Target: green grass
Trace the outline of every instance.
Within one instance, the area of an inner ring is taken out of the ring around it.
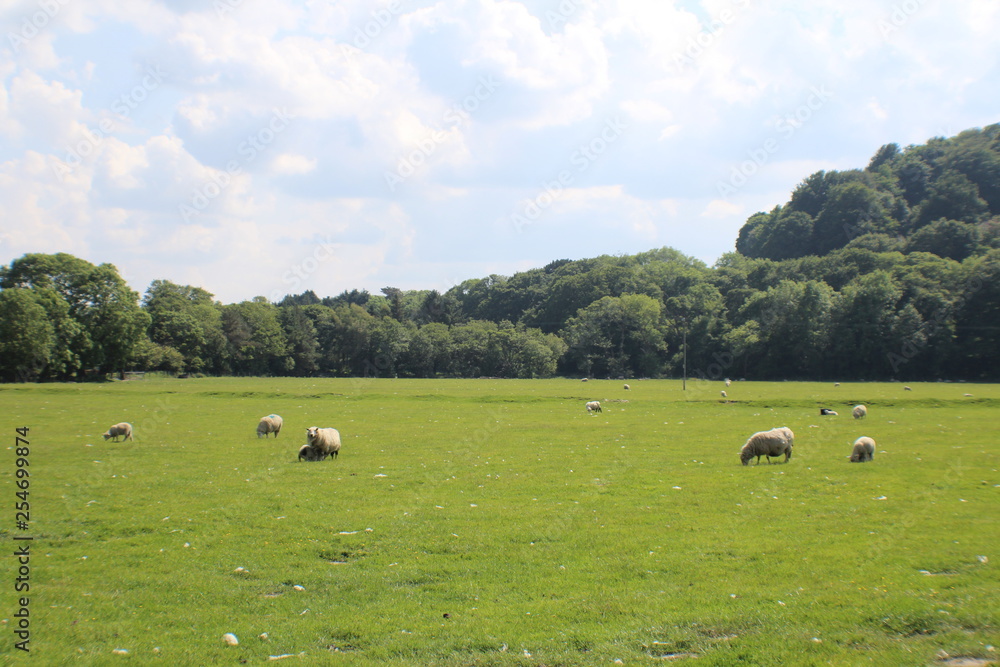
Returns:
[[[734,383],[723,403],[720,383],[633,381],[627,393],[617,381],[157,379],[100,385],[0,385],[7,458],[0,471],[7,510],[0,532],[12,551],[14,528],[14,427],[30,426],[32,520],[31,655],[16,652],[10,624],[15,607],[13,558],[7,560],[0,661],[46,664],[254,664],[287,653],[291,664],[516,665],[663,664],[663,655],[692,654],[697,665],[929,665],[939,655],[998,658],[987,646],[1000,646],[1000,454],[996,433],[1000,386],[916,383],[910,393],[897,384]],[[737,451],[752,432],[786,424],[797,433],[793,457],[787,464],[741,467]],[[296,462],[306,426],[340,428],[344,446],[337,461]],[[862,434],[878,442],[874,463],[849,464],[850,444]],[[276,440],[255,438],[256,420],[272,411],[284,417],[284,429]],[[135,425],[135,442],[104,442],[100,433],[123,419]],[[869,418],[857,423],[848,413],[858,401],[869,406]],[[605,412],[588,416],[582,403],[601,399]],[[820,406],[840,410],[840,417],[819,417]],[[236,648],[221,641],[227,631],[240,637]]]

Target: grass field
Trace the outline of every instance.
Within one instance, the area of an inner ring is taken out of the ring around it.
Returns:
[[[720,400],[721,382],[709,386],[668,381],[592,381],[225,379],[159,379],[97,385],[0,385],[6,457],[0,468],[6,511],[0,526],[9,553],[17,536],[31,535],[30,655],[15,649],[17,559],[5,559],[0,657],[3,664],[254,664],[287,654],[282,663],[348,665],[613,665],[947,665],[943,656],[1000,660],[1000,450],[997,426],[1000,386],[955,384],[861,384],[736,382]],[[737,452],[751,432],[786,425],[796,432],[793,458],[786,464],[741,467]],[[15,427],[30,427],[31,519],[27,532],[15,529]],[[345,442],[339,459],[308,463],[295,460],[306,426],[337,426]],[[850,444],[862,434],[879,443],[873,463],[849,464]],[[256,420],[272,411],[284,417],[279,438],[256,439]],[[134,424],[135,442],[104,442],[100,433],[119,420]],[[870,408],[866,421],[852,420],[849,408],[860,401]],[[582,404],[597,399],[605,411],[588,416]],[[820,406],[838,409],[840,417],[819,417]],[[236,634],[239,646],[226,646],[223,633]]]

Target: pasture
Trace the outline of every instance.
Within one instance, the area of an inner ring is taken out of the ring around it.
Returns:
[[[97,385],[1,385],[6,458],[0,469],[6,511],[0,530],[9,552],[15,535],[31,534],[30,656],[13,648],[16,562],[5,559],[0,660],[6,664],[258,664],[283,655],[282,663],[310,665],[948,665],[951,658],[1000,660],[1000,448],[996,439],[1000,386],[956,384],[864,384],[735,382],[720,399],[721,383],[630,381],[630,392],[617,380],[205,379],[148,379]],[[740,466],[739,449],[751,432],[787,425],[795,432],[794,453],[788,464]],[[28,531],[15,530],[15,427],[30,427],[31,519]],[[344,444],[337,460],[297,462],[307,426],[338,427]],[[879,443],[873,463],[849,464],[852,442],[865,434]],[[133,423],[135,442],[104,442],[100,433],[119,420]],[[278,438],[256,439],[257,419],[273,412],[285,420]],[[849,416],[856,402],[870,408],[863,422]],[[603,413],[586,414],[587,400],[601,400]],[[839,417],[819,417],[820,406],[838,410]],[[223,633],[235,633],[240,645],[226,646]]]

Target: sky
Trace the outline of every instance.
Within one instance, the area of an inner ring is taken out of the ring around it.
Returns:
[[[311,289],[322,297],[353,289],[447,289],[467,279],[539,268],[554,260],[629,254],[667,246],[711,264],[734,247],[739,228],[751,214],[785,203],[795,186],[817,170],[863,168],[882,144],[912,145],[1000,121],[1000,3],[995,0],[607,0],[373,0],[128,0],[0,0],[0,265],[26,254],[66,252],[96,264],[111,262],[140,295],[156,278],[205,288],[225,304],[263,296],[273,301]]]

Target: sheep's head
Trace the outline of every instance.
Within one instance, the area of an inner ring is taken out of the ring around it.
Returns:
[[[319,428],[314,426],[306,429],[307,434],[307,438],[310,442],[317,437]]]
[[[743,447],[740,452],[740,458],[742,465],[746,466],[751,458],[753,458],[753,455],[750,450],[749,443],[746,443]]]
[[[107,432],[103,434],[103,435],[104,440],[106,441],[112,437],[114,437],[108,432]]]

